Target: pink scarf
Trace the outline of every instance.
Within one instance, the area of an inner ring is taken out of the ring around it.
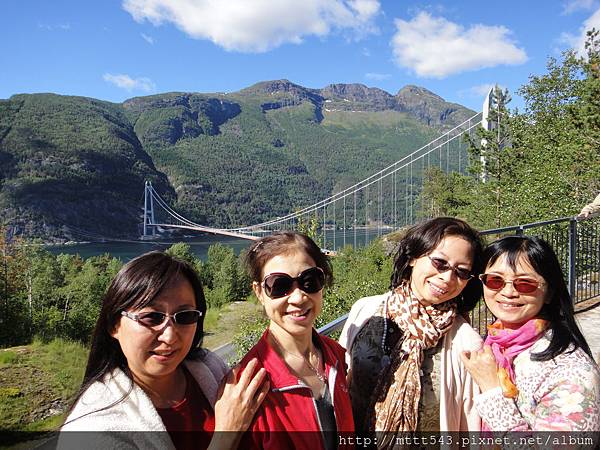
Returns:
[[[520,353],[533,345],[545,331],[549,325],[548,321],[541,319],[531,319],[516,330],[505,329],[500,321],[488,326],[488,335],[485,341],[485,345],[490,345],[498,366],[498,375],[504,397],[516,398],[519,392],[515,384],[515,377],[513,365],[513,361]]]

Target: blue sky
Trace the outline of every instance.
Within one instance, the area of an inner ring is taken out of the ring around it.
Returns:
[[[408,84],[423,86],[450,101],[457,102],[473,109],[480,109],[484,93],[490,85],[497,83],[510,90],[515,98],[512,106],[522,106],[514,92],[533,74],[544,74],[548,56],[558,57],[566,48],[580,48],[585,29],[592,26],[600,29],[600,0],[507,0],[495,2],[471,1],[327,0],[4,0],[0,4],[0,50],[3,56],[0,68],[0,99],[19,93],[50,92],[91,97],[116,102],[132,97],[174,91],[199,92],[232,92],[264,80],[286,79],[307,87],[320,88],[332,83],[359,83],[383,89],[392,94]]]

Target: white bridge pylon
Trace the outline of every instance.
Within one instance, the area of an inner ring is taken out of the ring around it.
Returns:
[[[481,111],[415,151],[368,177],[322,200],[283,216],[252,225],[234,228],[216,228],[198,224],[184,217],[172,209],[156,192],[149,181],[145,182],[144,237],[149,238],[158,228],[179,228],[251,240],[255,240],[264,235],[283,230],[296,230],[300,226],[317,225],[321,247],[335,249],[341,245],[366,243],[372,236],[413,224],[417,219],[427,217],[428,205],[421,194],[424,179],[433,167],[447,173],[453,172],[464,173],[469,161],[463,135],[472,133],[481,125],[482,115]],[[160,206],[175,223],[155,222],[154,206]],[[295,206],[290,204],[290,211]]]

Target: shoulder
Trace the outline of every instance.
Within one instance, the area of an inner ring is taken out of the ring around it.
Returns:
[[[215,353],[205,349],[203,349],[199,356],[186,360],[185,361],[185,365],[191,373],[201,367],[202,367],[210,371],[210,372],[218,382],[226,375],[229,370],[229,368],[225,362],[218,356]]]
[[[133,381],[117,368],[111,374],[107,374],[102,381],[96,381],[85,390],[73,408],[61,430],[66,431],[90,430],[103,431],[120,430],[122,421],[127,421],[126,415],[119,405],[122,401],[127,401],[129,396],[135,388]]]
[[[356,301],[353,305],[351,309],[350,316],[360,316],[371,313],[370,315],[374,314],[377,310],[377,309],[389,295],[388,293],[372,296],[364,297]]]
[[[451,328],[446,337],[446,339],[450,340],[452,350],[456,352],[469,351],[476,351],[481,349],[483,345],[483,339],[471,326],[460,313],[455,319]]]
[[[339,342],[343,347],[349,350],[358,332],[369,318],[373,316],[389,295],[389,293],[379,295],[364,297],[355,302],[353,305],[340,335]]]
[[[267,337],[267,331],[265,331],[259,340],[248,352],[242,359],[239,364],[240,367],[245,368],[252,359],[254,358],[258,359],[259,367],[263,367],[263,362],[265,358],[265,353],[268,346]]]
[[[600,371],[596,363],[580,348],[574,349],[571,347],[551,360],[543,362],[545,371],[548,375],[549,381],[554,384],[566,383],[579,385],[583,388],[590,388],[600,386]]]
[[[323,335],[318,335],[322,345],[331,351],[340,359],[344,360],[345,349],[336,341],[327,336]]]

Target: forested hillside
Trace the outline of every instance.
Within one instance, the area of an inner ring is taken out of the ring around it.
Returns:
[[[290,212],[344,188],[397,160],[447,129],[460,123],[474,113],[459,105],[451,104],[425,89],[409,85],[393,95],[379,89],[353,84],[338,84],[319,89],[308,89],[285,80],[258,83],[239,92],[213,94],[171,93],[135,98],[116,104],[93,99],[50,94],[16,95],[0,102],[0,222],[16,234],[50,240],[80,240],[89,237],[136,237],[140,221],[144,180],[151,180],[158,191],[180,212],[195,221],[216,226],[233,226],[252,223]]]

